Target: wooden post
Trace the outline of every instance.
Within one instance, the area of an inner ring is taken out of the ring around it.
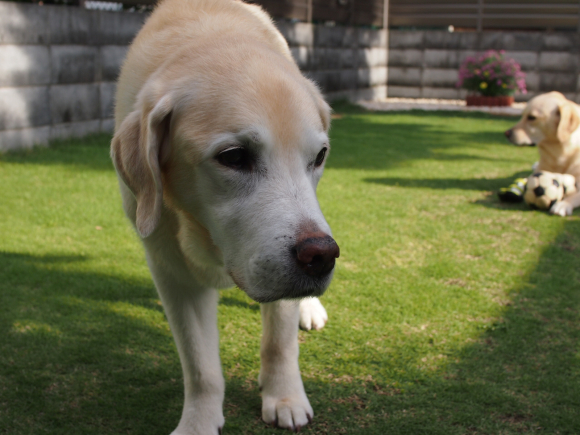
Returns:
[[[483,11],[484,0],[478,0],[477,19],[477,32],[481,32],[482,31]]]
[[[389,24],[389,0],[383,0],[384,4],[383,5],[383,29],[387,30],[388,32]]]

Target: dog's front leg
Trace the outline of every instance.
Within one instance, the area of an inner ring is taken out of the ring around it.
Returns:
[[[580,191],[566,197],[562,200],[555,203],[549,211],[550,213],[555,215],[564,216],[571,215],[574,209],[580,207]]]
[[[185,400],[181,420],[172,435],[219,435],[224,424],[223,403],[225,387],[219,355],[219,337],[217,325],[217,306],[219,295],[216,290],[195,285],[193,278],[187,274],[169,273],[149,260],[150,268],[167,316],[179,354],[183,372]]]
[[[299,351],[298,346],[299,305],[297,301],[280,301],[261,305],[263,325],[263,334],[261,346],[261,367],[259,382],[262,392],[262,417],[265,422],[279,427],[296,430],[305,425],[312,419],[313,411],[305,393],[299,369],[298,360]]]

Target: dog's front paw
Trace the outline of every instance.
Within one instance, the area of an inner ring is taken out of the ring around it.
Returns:
[[[563,217],[569,215],[571,215],[573,210],[573,206],[569,203],[567,201],[563,200],[563,201],[556,202],[551,208],[549,211],[551,214],[558,215]]]
[[[201,396],[194,399],[186,401],[183,411],[181,419],[177,428],[173,431],[171,435],[220,435],[225,422],[222,409],[222,398],[213,396],[205,397]]]
[[[312,421],[313,411],[304,391],[300,393],[296,393],[286,396],[280,396],[263,394],[262,417],[267,424],[295,431],[299,431],[301,427],[306,425]]]
[[[321,303],[319,299],[315,297],[305,298],[300,301],[300,328],[307,331],[312,329],[319,330],[324,327],[328,319],[327,313],[324,307]]]

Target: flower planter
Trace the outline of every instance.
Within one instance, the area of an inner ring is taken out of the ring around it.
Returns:
[[[476,95],[472,96],[466,96],[466,106],[511,106],[514,101],[514,96],[481,96]]]

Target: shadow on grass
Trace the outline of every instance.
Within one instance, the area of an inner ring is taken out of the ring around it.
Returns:
[[[158,305],[154,287],[94,273],[74,271],[74,264],[85,261],[85,257],[42,257],[0,252],[0,306],[0,427],[9,434],[71,433],[95,434],[114,433],[148,434],[171,432],[179,419],[182,403],[181,371],[171,335]],[[349,379],[305,378],[305,385],[316,413],[315,423],[302,432],[316,434],[443,434],[580,433],[580,270],[575,265],[580,264],[580,220],[567,220],[561,235],[546,249],[523,287],[514,289],[501,318],[486,327],[478,341],[468,344],[460,351],[446,356],[450,364],[434,372],[401,364],[399,374],[388,382],[375,376],[365,381]],[[227,378],[226,433],[239,434],[274,433],[259,421],[260,401],[256,381],[237,376]],[[388,364],[387,356],[365,347],[370,376],[374,364]]]
[[[328,162],[328,168],[385,169],[398,166],[406,161],[416,160],[455,161],[493,161],[504,162],[509,159],[503,156],[489,157],[481,155],[486,146],[508,145],[501,130],[486,130],[486,124],[479,125],[478,120],[489,118],[478,114],[466,114],[433,112],[425,113],[412,113],[372,113],[372,116],[346,116],[333,122],[331,133],[332,152]],[[466,152],[471,146],[475,150],[473,154]],[[454,153],[455,147],[462,150]],[[506,121],[505,128],[510,125]],[[497,126],[495,121],[492,125]]]
[[[513,183],[516,178],[526,178],[530,172],[520,171],[511,176],[507,177],[491,179],[485,178],[461,179],[438,178],[434,179],[398,178],[393,177],[375,178],[367,178],[363,181],[391,186],[397,186],[407,188],[451,189],[473,190],[480,191],[491,191],[495,192],[502,187],[506,187]]]

